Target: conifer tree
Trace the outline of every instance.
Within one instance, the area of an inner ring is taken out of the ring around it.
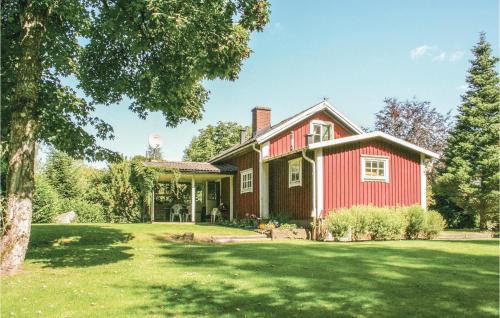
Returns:
[[[468,88],[462,99],[456,119],[456,124],[449,137],[448,146],[443,155],[443,166],[439,171],[439,176],[437,180],[438,189],[457,205],[470,213],[478,215],[480,228],[485,229],[488,223],[498,212],[500,174],[499,169],[499,129],[500,125],[499,104],[500,100],[499,91],[499,78],[495,67],[499,59],[492,55],[491,45],[486,41],[485,34],[481,32],[479,41],[472,51],[474,57],[466,80]]]

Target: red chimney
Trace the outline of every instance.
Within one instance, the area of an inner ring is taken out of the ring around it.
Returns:
[[[271,123],[271,108],[259,106],[252,109],[252,135],[255,136],[261,131],[266,129],[270,127]]]

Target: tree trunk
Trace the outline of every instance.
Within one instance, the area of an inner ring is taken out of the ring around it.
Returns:
[[[2,212],[3,231],[0,244],[1,250],[0,266],[2,274],[10,274],[22,269],[23,263],[28,245],[30,233],[32,212],[32,200],[34,185],[35,139],[36,123],[35,114],[42,72],[40,47],[44,31],[43,20],[38,11],[36,15],[31,3],[23,3],[21,22],[22,26],[19,42],[19,61],[16,72],[16,82],[11,107],[12,112],[10,125],[9,156],[7,179],[7,206]]]
[[[479,216],[479,226],[480,230],[486,230],[487,228],[487,213],[485,208],[484,207],[480,207],[478,212]]]
[[[3,216],[3,220],[5,228],[1,241],[1,268],[2,274],[11,274],[21,269],[25,256],[28,245],[30,233],[32,212],[32,197],[34,186],[34,161],[35,145],[33,133],[34,129],[34,124],[33,120],[28,120],[18,113],[12,115],[10,146],[11,154],[9,159],[9,163],[7,179],[7,206]]]

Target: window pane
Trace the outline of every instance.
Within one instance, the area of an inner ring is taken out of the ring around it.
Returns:
[[[331,126],[329,125],[323,125],[323,132],[322,141],[330,140],[330,132]]]

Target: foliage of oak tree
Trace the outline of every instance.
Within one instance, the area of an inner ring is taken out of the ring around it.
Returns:
[[[97,104],[111,105],[119,102],[126,96],[132,101],[129,108],[143,119],[152,111],[162,112],[167,125],[174,126],[185,120],[198,121],[209,93],[202,86],[202,80],[221,79],[236,80],[243,60],[250,56],[249,38],[251,31],[261,31],[269,19],[269,6],[266,0],[220,0],[208,1],[186,0],[6,0],[1,2],[1,67],[2,71],[1,96],[1,143],[2,160],[8,160],[6,185],[7,207],[2,210],[1,266],[3,273],[16,271],[22,266],[29,240],[34,179],[35,142],[42,141],[75,157],[91,159],[117,158],[115,153],[98,145],[96,139],[113,138],[113,132],[110,126],[93,115]],[[80,97],[74,89],[63,84],[61,77],[75,77],[87,98]]]
[[[184,155],[183,159],[186,161],[194,161],[199,162],[206,161],[225,150],[239,143],[240,141],[240,134],[243,129],[247,137],[250,135],[249,128],[234,122],[224,122],[220,121],[215,125],[211,125],[199,130],[199,134],[193,138],[188,146],[184,151]]]
[[[499,108],[500,104],[499,78],[496,69],[496,65],[499,59],[492,55],[491,45],[486,41],[485,34],[481,33],[479,42],[472,50],[474,57],[471,63],[466,80],[468,88],[463,97],[456,120],[456,125],[450,135],[447,148],[444,153],[443,160],[444,167],[440,169],[437,181],[438,188],[453,202],[468,212],[478,215],[480,228],[485,229],[489,220],[498,218],[499,199],[500,195],[499,188],[500,173],[499,168],[500,162],[499,158],[500,152],[499,142],[500,124]]]

